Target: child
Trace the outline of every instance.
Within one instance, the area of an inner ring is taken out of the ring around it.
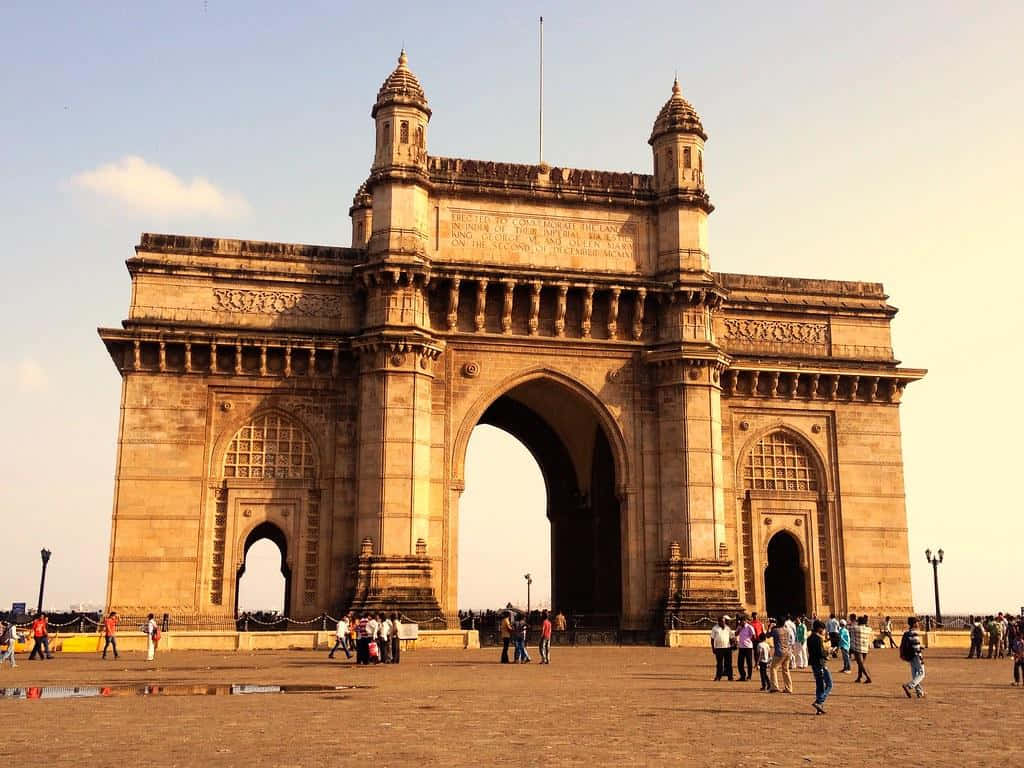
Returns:
[[[765,633],[760,633],[757,638],[756,655],[760,674],[761,686],[761,691],[770,691],[770,682],[768,672],[768,667],[771,661],[772,654],[772,650],[769,645]]]

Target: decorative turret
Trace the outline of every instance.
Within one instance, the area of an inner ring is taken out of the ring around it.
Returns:
[[[706,245],[706,220],[713,207],[704,188],[703,160],[704,144],[707,137],[697,112],[682,96],[677,78],[673,83],[671,96],[661,109],[655,121],[649,141],[653,151],[654,167],[654,185],[659,201],[659,272],[667,276],[687,272],[701,272],[708,278],[710,269]]]
[[[669,193],[675,190],[703,191],[703,157],[704,143],[707,138],[696,110],[682,96],[677,78],[673,84],[671,96],[661,109],[655,121],[649,141],[654,153],[654,172],[656,188],[660,194]]]
[[[362,182],[354,196],[352,205],[349,210],[352,226],[351,248],[365,248],[369,240],[372,224],[372,197],[368,190],[366,182]]]
[[[376,123],[376,150],[372,171],[377,171],[395,167],[411,166],[426,169],[426,130],[431,114],[424,91],[417,77],[407,66],[408,59],[403,47],[398,60],[398,66],[386,79],[379,90],[377,99],[371,111]]]

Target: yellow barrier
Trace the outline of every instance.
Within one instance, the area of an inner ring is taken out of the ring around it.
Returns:
[[[98,635],[77,635],[64,638],[61,643],[61,651],[67,653],[94,653],[101,650],[103,639]]]

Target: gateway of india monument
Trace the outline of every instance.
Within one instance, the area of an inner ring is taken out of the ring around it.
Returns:
[[[704,127],[676,83],[652,124],[652,173],[623,173],[440,157],[427,152],[431,107],[403,52],[372,105],[374,152],[369,174],[352,199],[350,248],[144,233],[127,264],[133,286],[127,321],[98,333],[123,377],[107,605],[125,615],[166,612],[211,626],[233,626],[247,550],[266,537],[281,549],[287,615],[300,619],[352,609],[388,610],[457,627],[459,519],[467,443],[475,425],[490,424],[511,433],[529,449],[544,473],[551,534],[553,607],[570,614],[611,617],[622,630],[656,629],[675,615],[686,621],[734,611],[905,614],[912,608],[898,403],[906,386],[925,371],[898,367],[889,338],[894,309],[880,283],[756,276],[713,271],[709,249]]]

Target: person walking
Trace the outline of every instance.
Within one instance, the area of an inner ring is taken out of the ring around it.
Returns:
[[[855,683],[862,683],[868,684],[872,682],[866,666],[866,662],[873,638],[867,615],[861,615],[857,620],[851,631],[851,643],[853,655],[858,667],[858,673]]]
[[[827,666],[828,652],[825,646],[825,624],[819,620],[814,620],[811,633],[807,640],[808,646],[808,661],[815,678],[815,699],[812,705],[818,715],[822,715],[826,713],[824,706],[826,700],[832,691],[833,681]]]
[[[711,646],[716,662],[716,671],[714,680],[719,681],[723,677],[727,677],[729,681],[733,681],[732,658],[733,631],[728,626],[726,616],[721,616],[716,625],[712,628],[710,636]]]
[[[769,673],[769,668],[772,658],[772,650],[768,642],[768,637],[762,633],[758,635],[756,651],[761,685],[760,691],[770,692],[771,687]]]
[[[116,642],[116,637],[117,625],[119,620],[116,612],[111,611],[106,618],[102,621],[105,640],[101,658],[105,660],[107,656],[108,649],[112,648],[114,659],[118,659],[119,655]]]
[[[39,614],[32,623],[31,627],[33,639],[33,647],[29,659],[34,660],[38,657],[40,660],[53,658],[50,651],[48,636],[48,618],[45,612]]]
[[[889,644],[889,648],[895,648],[896,644],[893,637],[893,624],[891,616],[886,616],[883,623],[881,633],[883,640],[887,639]]]
[[[970,641],[971,641],[968,659],[974,658],[979,659],[981,658],[984,635],[984,629],[981,622],[981,618],[972,615],[970,618]]]
[[[550,647],[553,627],[549,617],[548,611],[546,609],[542,611],[541,633],[539,645],[540,664],[550,664]]]
[[[328,654],[328,659],[333,659],[336,652],[340,647],[344,652],[347,659],[351,659],[351,653],[348,646],[348,636],[350,628],[349,623],[349,615],[344,615],[338,621],[336,627],[336,640],[334,646]]]
[[[147,661],[153,661],[155,657],[155,653],[160,637],[160,631],[153,614],[149,613],[147,618],[147,622],[144,626],[144,631],[147,636]]]
[[[0,657],[0,667],[2,667],[4,661],[9,661],[12,669],[16,667],[15,654],[16,647],[19,637],[16,624],[13,620],[3,625],[0,631],[0,644],[6,644],[7,648]]]
[[[400,640],[399,633],[401,625],[398,613],[393,613],[391,616],[391,663],[396,664],[400,664]]]
[[[840,673],[847,674],[851,673],[851,637],[846,618],[840,620],[839,641],[839,648],[842,656],[843,666]]]
[[[740,681],[753,680],[753,666],[754,648],[756,637],[753,626],[747,621],[745,617],[741,617],[739,621],[740,625],[736,634],[736,641],[738,648],[738,657],[737,662]]]
[[[900,657],[910,665],[911,680],[901,686],[907,698],[912,698],[912,692],[916,693],[917,698],[923,698],[925,694],[921,684],[925,676],[922,645],[917,627],[919,622],[917,617],[908,617],[908,628],[903,634],[900,645]]]
[[[509,612],[505,611],[502,615],[499,632],[502,643],[502,650],[500,663],[505,664],[510,663],[508,655],[509,647],[512,639],[513,629],[512,623]]]
[[[1013,686],[1024,685],[1024,620],[1017,622],[1016,628],[1010,649],[1011,655],[1013,662]]]
[[[515,659],[516,663],[530,663],[531,659],[528,653],[526,645],[529,628],[525,615],[519,617],[515,624],[514,638],[515,644]]]
[[[791,647],[795,641],[790,629],[783,623],[777,625],[772,629],[773,657],[771,664],[770,673],[771,686],[770,692],[775,693],[781,691],[788,694],[793,693],[792,680],[790,671],[791,655]],[[782,679],[782,685],[780,689],[779,682],[780,675]]]

